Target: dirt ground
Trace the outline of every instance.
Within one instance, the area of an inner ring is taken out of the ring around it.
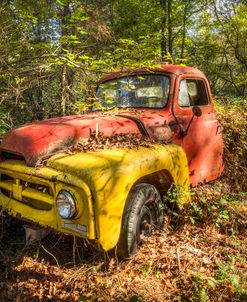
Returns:
[[[155,233],[145,240],[136,255],[128,261],[120,261],[113,255],[109,255],[97,252],[90,244],[60,234],[51,234],[40,242],[30,245],[25,244],[25,235],[23,224],[2,214],[0,226],[0,301],[96,301],[243,301],[247,301],[247,249],[246,194],[230,194],[231,198],[225,196],[232,190],[224,179],[205,185],[193,190],[192,205],[180,215],[169,213],[165,216],[164,230]]]

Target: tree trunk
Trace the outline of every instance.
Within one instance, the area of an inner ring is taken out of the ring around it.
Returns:
[[[168,9],[167,7],[168,11],[167,10],[168,18],[168,50],[171,56],[172,56],[173,51],[173,47],[172,32],[172,20],[171,16],[172,10],[172,0],[168,0]]]
[[[184,57],[185,42],[186,34],[186,26],[187,14],[187,10],[188,6],[186,5],[185,4],[184,11],[183,19],[182,32],[182,38],[181,51],[181,55],[180,56],[182,60]]]
[[[167,0],[160,0],[160,4],[162,9],[161,26],[161,54],[162,58],[161,59],[163,63],[164,59],[167,55],[167,20]]]
[[[68,94],[67,93],[68,84],[67,81],[67,67],[65,63],[62,67],[61,74],[61,100],[60,98],[61,113],[62,115],[66,115],[66,107]]]
[[[70,92],[70,88],[72,85],[72,72],[65,62],[62,66],[60,84],[61,82],[60,89],[60,107],[61,113],[62,115],[66,115],[68,113],[68,109],[70,104],[72,100],[72,96]],[[71,34],[72,34],[69,25],[71,24],[70,23],[68,19],[70,15],[71,14],[69,4],[69,0],[68,3],[64,6],[63,7],[61,14],[62,37],[65,37]],[[62,47],[66,49],[67,47],[66,43],[63,43]]]

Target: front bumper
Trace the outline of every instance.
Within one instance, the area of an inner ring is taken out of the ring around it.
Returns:
[[[89,188],[80,180],[73,176],[58,171],[54,169],[44,167],[40,169],[27,167],[24,161],[18,160],[6,160],[0,164],[0,206],[11,215],[20,219],[27,220],[38,224],[44,227],[49,227],[55,230],[63,233],[90,239],[95,239],[94,217],[91,194]],[[67,190],[74,196],[77,207],[76,215],[71,219],[62,219],[58,214],[56,207],[56,197],[60,190]]]

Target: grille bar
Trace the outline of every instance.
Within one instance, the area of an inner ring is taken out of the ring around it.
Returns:
[[[0,188],[10,191],[12,191],[12,189],[14,182],[10,180],[6,180],[4,181],[0,181]]]
[[[0,189],[1,193],[8,197],[18,201],[26,204],[34,208],[48,210],[53,206],[53,196],[49,193],[51,193],[51,189],[49,186],[23,180],[17,178],[13,178],[5,174],[1,174],[0,185]]]
[[[34,189],[30,188],[25,188],[22,192],[22,196],[28,198],[29,198],[40,201],[47,203],[51,205],[53,205],[53,200],[52,196],[51,196],[47,193],[40,192]]]

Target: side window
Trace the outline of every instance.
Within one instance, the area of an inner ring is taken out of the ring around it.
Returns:
[[[180,107],[186,107],[195,106],[208,105],[209,103],[208,97],[204,81],[199,79],[185,79],[180,82],[179,94],[178,99],[178,103]]]

